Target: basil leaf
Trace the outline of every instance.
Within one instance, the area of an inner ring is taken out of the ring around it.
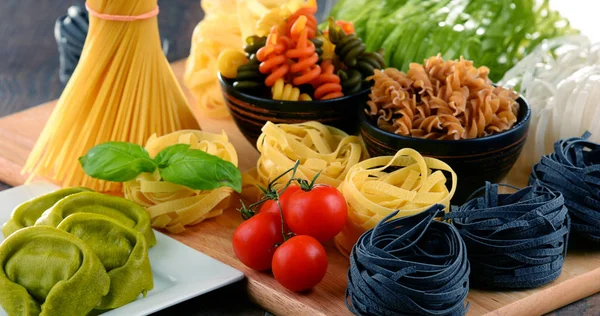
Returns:
[[[96,146],[89,150],[86,154],[78,159],[86,174],[94,178],[104,180],[116,182],[125,182],[133,179],[139,174],[143,172],[154,172],[157,167],[156,163],[150,158],[148,152],[142,147],[138,145],[125,142],[108,142]]]
[[[186,186],[196,190],[210,190],[225,186],[230,187],[237,192],[241,192],[242,184],[242,178],[239,169],[233,164],[220,158],[202,151],[194,149],[188,149],[187,151],[175,153],[169,160],[168,166],[160,171],[161,177],[166,181]]]
[[[164,168],[168,166],[168,163],[172,156],[176,154],[176,153],[183,152],[187,151],[190,146],[189,144],[176,144],[171,146],[170,146],[160,151],[154,159],[154,160],[158,165],[159,168]]]

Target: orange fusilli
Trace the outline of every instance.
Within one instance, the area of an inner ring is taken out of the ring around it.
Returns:
[[[287,37],[279,35],[276,27],[273,27],[267,39],[265,46],[258,50],[256,56],[261,63],[259,67],[259,71],[264,74],[269,74],[265,80],[265,85],[270,87],[274,85],[277,80],[284,77],[289,72],[290,68],[288,64],[285,52],[289,44],[289,40]]]
[[[293,84],[296,86],[313,82],[321,73],[321,69],[318,64],[319,57],[315,50],[315,46],[312,42],[308,40],[308,27],[304,27],[299,38],[298,39],[295,47],[286,51],[286,56],[289,58],[294,60],[293,64],[291,65],[290,70],[293,74],[300,74],[293,78]]]
[[[322,72],[316,80],[315,85],[314,83],[315,88],[314,95],[315,99],[320,100],[324,100],[342,97],[344,95],[342,92],[342,87],[340,83],[340,77],[334,73],[335,68],[331,61],[332,60],[324,60],[321,64],[321,68]]]

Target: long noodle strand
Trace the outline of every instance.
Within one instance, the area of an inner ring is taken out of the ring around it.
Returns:
[[[198,123],[189,109],[186,99],[162,51],[156,16],[134,21],[123,21],[103,20],[95,16],[90,16],[90,28],[78,66],[66,87],[41,135],[33,149],[22,171],[31,173],[30,180],[37,176],[45,177],[63,186],[75,186],[84,185],[97,191],[120,191],[120,183],[109,183],[87,177],[76,160],[96,144],[111,141],[124,141],[142,144],[154,133],[161,135],[183,129],[199,129]],[[88,0],[89,7],[99,13],[120,16],[140,16],[156,9],[157,0],[116,1],[118,0]]]

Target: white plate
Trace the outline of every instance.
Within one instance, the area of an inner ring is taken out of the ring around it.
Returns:
[[[103,314],[112,316],[123,315],[145,315],[149,314],[240,280],[244,277],[243,273],[231,267],[193,249],[155,230],[157,244],[149,250],[149,254],[154,280],[154,288],[144,299],[140,296],[137,300],[122,307]],[[8,220],[13,209],[20,204],[35,197],[57,190],[57,186],[46,183],[35,183],[17,187],[0,192],[0,226]],[[6,315],[5,311],[0,307],[0,315]],[[0,232],[0,243],[5,239]]]

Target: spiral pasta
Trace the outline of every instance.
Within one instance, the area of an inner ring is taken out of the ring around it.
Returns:
[[[383,58],[383,52],[380,50],[375,52],[366,52],[362,54],[357,59],[356,68],[362,73],[364,77],[368,77],[373,75],[375,69],[381,69],[385,68],[385,62]]]
[[[190,55],[187,61],[184,76],[184,82],[194,97],[198,106],[203,112],[212,117],[220,118],[229,116],[220,88],[218,80],[218,58],[221,52],[228,48],[241,50],[244,43],[244,39],[255,33],[256,24],[260,17],[271,9],[277,8],[287,4],[287,0],[202,0],[201,5],[206,16],[196,27],[193,34]]]
[[[485,67],[474,68],[472,62],[465,59],[445,61],[439,55],[427,59],[424,64],[411,64],[407,74],[393,68],[389,68],[382,71],[375,69],[373,77],[375,82],[371,90],[368,113],[381,129],[401,135],[433,139],[463,139],[481,137],[510,129],[516,123],[519,106],[516,100],[519,96],[510,89],[493,86],[488,78],[489,70]]]
[[[251,36],[247,38],[246,39],[246,43],[244,47],[244,50],[246,53],[248,57],[257,53],[259,49],[265,46],[267,40],[267,36]]]
[[[277,80],[284,77],[290,70],[285,53],[289,45],[289,39],[285,36],[280,36],[276,28],[273,27],[267,39],[265,46],[258,50],[256,56],[261,63],[259,67],[260,72],[268,75],[265,80],[265,85],[270,87],[274,85]]]
[[[457,181],[456,173],[445,163],[433,158],[423,157],[413,149],[406,148],[397,152],[395,156],[382,156],[365,160],[351,167],[339,187],[349,206],[346,225],[342,231],[335,239],[336,245],[341,252],[347,255],[360,235],[374,226],[386,216],[397,210],[397,217],[409,216],[422,212],[434,204],[438,203],[448,207],[456,189]],[[442,170],[451,174],[451,187],[449,191],[446,185],[447,180]]]
[[[358,137],[349,135],[339,129],[321,124],[315,121],[297,124],[280,124],[276,125],[270,122],[266,123],[257,142],[257,148],[261,155],[257,163],[256,174],[257,182],[263,186],[268,184],[269,180],[273,179],[293,166],[297,160],[301,160],[296,176],[305,179],[312,179],[319,171],[321,173],[316,182],[331,185],[337,187],[344,178],[349,168],[368,156],[362,143]],[[284,177],[281,181],[286,181],[290,178]]]
[[[161,180],[160,174],[157,172],[152,174],[148,173],[142,173],[134,180],[124,183],[123,192],[125,197],[147,208],[151,218],[153,227],[165,229],[172,233],[180,233],[185,231],[185,226],[195,225],[206,219],[220,215],[229,204],[229,198],[232,192],[232,188],[224,187],[207,191],[193,190],[185,187]],[[189,144],[191,149],[198,149],[221,158],[232,163],[237,166],[238,158],[234,146],[229,142],[225,132],[219,135],[200,131],[184,130],[159,137],[153,136],[148,140],[145,148],[152,158],[165,147],[175,144]]]
[[[305,16],[307,19],[306,25],[307,27],[307,37],[311,39],[316,37],[318,32],[317,25],[317,21],[315,15],[317,11],[317,5],[316,0],[310,0],[301,8],[300,8],[289,16],[287,19],[285,28],[288,33],[290,32],[293,26],[301,16]]]
[[[347,95],[359,92],[361,89],[363,80],[361,74],[358,70],[352,69],[346,70],[339,70],[338,75],[341,81],[342,90],[345,95]]]
[[[219,55],[218,64],[219,72],[226,78],[236,78],[238,69],[241,65],[247,64],[249,61],[245,54],[243,52],[236,49],[226,49]]]
[[[260,72],[259,68],[260,66],[260,62],[257,58],[256,55],[252,55],[248,63],[239,67],[237,70],[237,75],[233,85],[237,89],[244,91],[251,91],[265,87],[264,83],[266,76]]]
[[[256,36],[251,36],[246,39],[246,43],[244,50],[249,60],[247,63],[238,67],[236,77],[233,86],[237,89],[248,92],[251,91],[259,91],[265,87],[264,82],[266,76],[260,72],[259,68],[260,62],[256,56],[257,51],[266,45],[267,37],[263,36],[262,37]]]
[[[334,45],[335,43],[335,52],[344,63],[347,67],[355,67],[357,64],[358,58],[364,53],[366,49],[365,45],[360,38],[358,38],[356,34],[346,34],[342,28],[335,24],[329,27],[329,38]],[[333,24],[333,20],[330,20],[330,24]]]
[[[299,73],[301,74],[293,78],[294,85],[300,85],[313,82],[321,73],[321,69],[318,64],[319,57],[315,51],[315,46],[312,42],[308,40],[308,28],[305,26],[301,33],[296,45],[294,48],[287,50],[286,56],[294,60],[294,62],[289,69],[293,73]]]
[[[344,95],[342,92],[342,87],[340,84],[340,77],[334,73],[334,67],[331,60],[324,60],[321,64],[322,73],[317,77],[315,85],[315,90],[314,95],[317,100],[324,100],[342,97]]]
[[[306,93],[301,94],[299,88],[295,87],[291,84],[286,84],[282,78],[279,78],[275,83],[272,88],[272,97],[274,100],[297,101],[301,100],[304,101],[308,101],[312,100],[309,95],[305,94]]]

